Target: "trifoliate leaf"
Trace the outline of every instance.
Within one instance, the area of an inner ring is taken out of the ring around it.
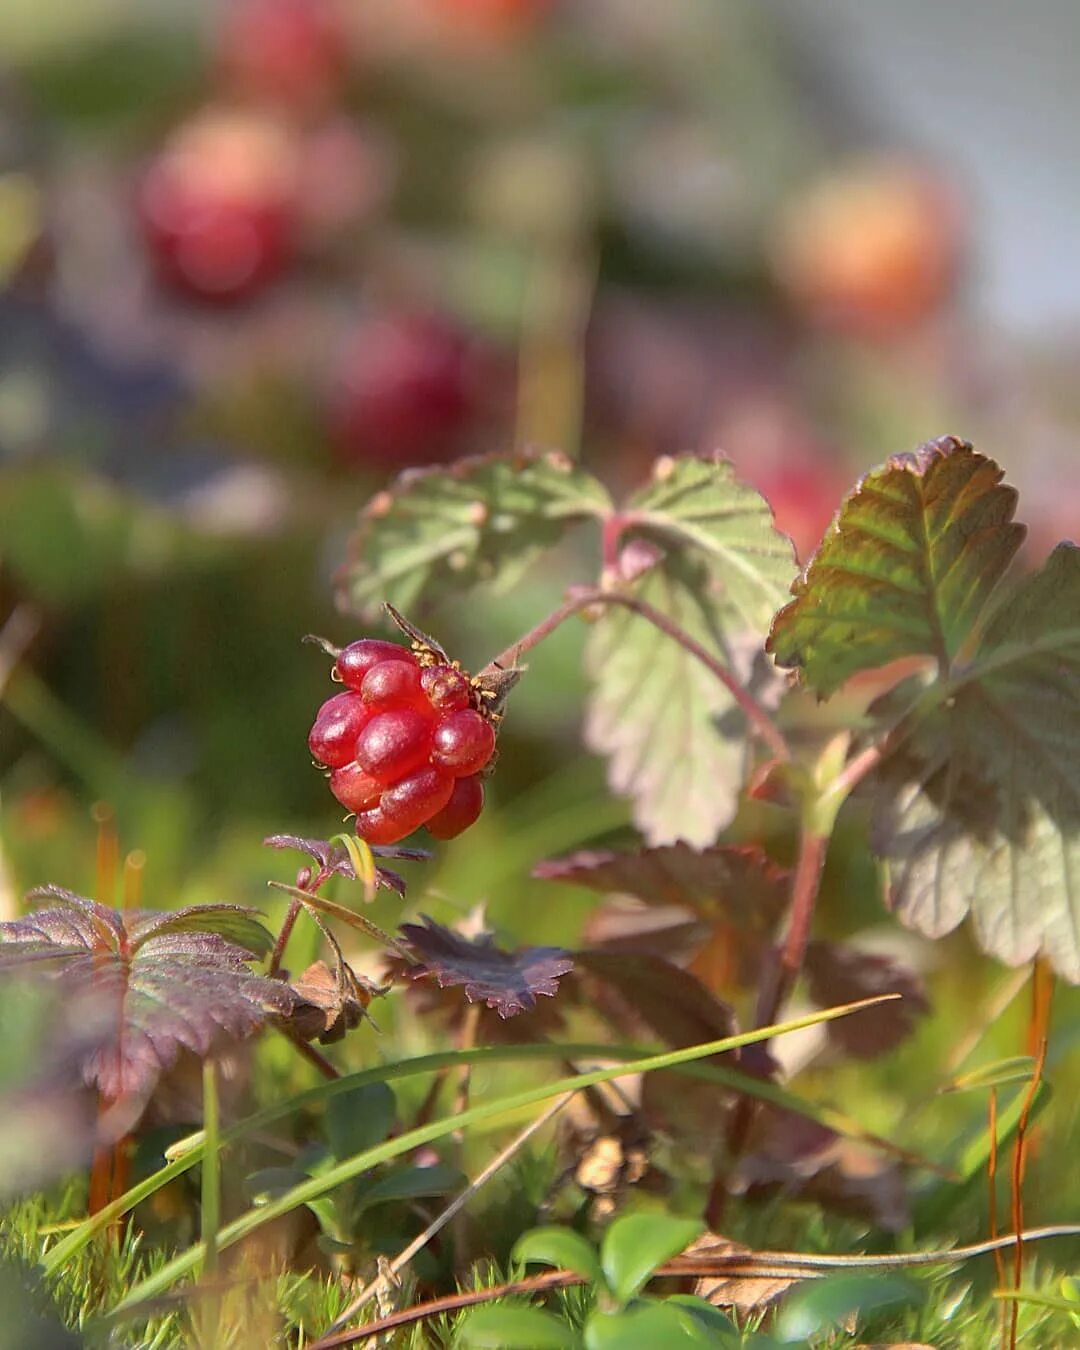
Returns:
[[[1009,964],[1022,964],[1042,951],[1062,977],[1080,983],[1080,548],[1061,543],[1041,570],[997,604],[968,666],[946,686],[942,703],[919,723],[877,774],[872,841],[889,866],[889,899],[904,923],[936,937],[956,927],[970,910],[981,946]]]
[[[239,906],[215,905],[167,913],[115,911],[52,886],[30,894],[49,903],[23,918],[0,924],[0,971],[37,970],[54,978],[69,1001],[108,1009],[108,1023],[100,1042],[80,1060],[81,1076],[109,1099],[146,1097],[161,1074],[173,1065],[182,1047],[204,1056],[219,1040],[244,1038],[290,1010],[296,997],[284,982],[252,974],[249,963],[273,944],[252,911]]]
[[[572,970],[574,963],[568,952],[556,947],[526,947],[510,953],[497,947],[488,933],[471,939],[442,926],[424,915],[422,925],[405,924],[398,930],[422,963],[408,970],[410,978],[433,977],[440,987],[462,986],[469,1002],[484,1002],[504,1019],[534,1008],[537,996],[555,996],[560,978]]]
[[[337,579],[340,606],[370,621],[380,616],[384,600],[407,612],[418,602],[449,588],[457,593],[483,582],[503,589],[513,583],[538,553],[557,542],[568,524],[580,519],[602,517],[611,510],[610,498],[600,483],[561,453],[548,452],[471,457],[444,468],[407,470],[366,505],[352,539],[349,560]]]
[[[775,616],[768,648],[780,666],[798,668],[805,683],[825,697],[855,674],[905,657],[925,655],[936,660],[940,674],[948,676],[1024,536],[1024,527],[1012,522],[1017,493],[1001,483],[1002,469],[964,442],[950,436],[924,445],[913,454],[895,457],[865,477],[845,501],[817,553],[791,590],[795,598]]]

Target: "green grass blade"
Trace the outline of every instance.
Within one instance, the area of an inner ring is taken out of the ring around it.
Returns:
[[[886,996],[816,1012],[804,1017],[700,1045],[628,1061],[617,1066],[569,1076],[543,1086],[510,1095],[407,1132],[372,1149],[368,1149],[295,1186],[270,1203],[244,1213],[219,1231],[219,1249],[223,1251],[264,1225],[321,1196],[378,1165],[452,1133],[520,1108],[533,1105],[570,1091],[575,1091],[631,1074],[665,1069],[836,1019],[895,996]],[[159,1295],[180,1277],[190,1272],[205,1256],[201,1241],[131,1288],[114,1312],[128,1311],[141,1302]]]
[[[211,1057],[203,1062],[203,1091],[204,1143],[201,1182],[201,1206],[200,1227],[205,1255],[202,1270],[203,1278],[211,1285],[216,1285],[218,1274],[218,1234],[220,1227],[221,1203],[220,1140],[216,1061]],[[207,1298],[201,1310],[201,1331],[200,1344],[206,1350],[214,1350],[218,1342],[218,1327],[220,1311],[220,1300],[216,1293]]]
[[[322,1104],[330,1098],[366,1085],[386,1082],[463,1065],[480,1066],[495,1063],[594,1058],[633,1060],[648,1056],[650,1048],[637,1045],[594,1043],[499,1045],[435,1053],[365,1070],[320,1084],[285,1101],[276,1102],[221,1133],[222,1147],[271,1125],[295,1112]],[[206,1138],[199,1132],[180,1144],[185,1150],[62,1238],[41,1260],[46,1276],[55,1274],[105,1228],[201,1161]],[[726,1086],[806,1117],[846,1137],[859,1139],[897,1152],[894,1146],[863,1129],[854,1119],[832,1108],[812,1103],[779,1086],[725,1066],[691,1063],[674,1066],[674,1071],[693,1078]]]

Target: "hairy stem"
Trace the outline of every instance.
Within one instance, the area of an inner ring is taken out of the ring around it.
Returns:
[[[275,977],[279,973],[287,944],[302,908],[301,902],[295,898],[291,898],[286,914],[269,959],[268,976]]]
[[[773,1022],[777,1011],[785,1002],[801,971],[807,947],[828,845],[828,836],[804,827],[800,835],[799,850],[792,882],[792,897],[789,923],[778,962],[770,979],[763,985],[757,1010],[757,1026],[767,1026]]]
[[[564,622],[575,614],[594,606],[614,604],[629,609],[661,631],[701,663],[729,692],[746,717],[749,724],[778,759],[786,760],[791,756],[785,738],[770,714],[738,680],[730,669],[673,620],[647,602],[624,591],[590,588],[576,592],[567,601],[491,661],[481,675],[514,667],[522,656],[539,644]]]

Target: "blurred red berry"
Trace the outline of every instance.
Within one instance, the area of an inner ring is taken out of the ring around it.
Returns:
[[[218,60],[223,79],[233,92],[302,111],[318,111],[330,105],[340,90],[348,63],[347,36],[341,13],[333,0],[230,0],[218,40]]]
[[[436,317],[399,316],[370,320],[359,328],[345,350],[330,397],[329,419],[331,439],[341,459],[362,464],[395,467],[447,460],[465,447],[468,435],[480,416],[485,375],[483,358],[473,340],[455,325]]]
[[[273,121],[249,114],[215,111],[202,114],[179,129],[142,177],[137,200],[139,221],[157,273],[164,283],[190,296],[213,302],[235,302],[254,295],[282,272],[293,253],[296,168],[296,142],[291,134]]]

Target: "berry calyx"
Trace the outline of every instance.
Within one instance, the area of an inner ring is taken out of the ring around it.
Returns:
[[[477,775],[457,779],[449,799],[445,807],[426,821],[426,828],[433,837],[442,840],[448,840],[458,835],[475,823],[482,811],[484,802],[484,788],[481,780]]]
[[[468,680],[461,671],[451,666],[443,665],[434,665],[421,670],[421,686],[432,706],[440,712],[449,712],[468,708],[472,702],[472,689]]]

